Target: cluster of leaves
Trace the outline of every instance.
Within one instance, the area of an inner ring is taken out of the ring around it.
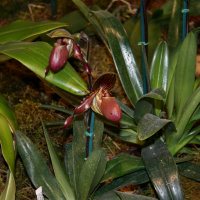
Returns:
[[[105,151],[100,148],[103,131],[103,123],[96,120],[95,140],[93,145],[94,150],[84,163],[85,152],[84,121],[75,120],[73,131],[73,143],[66,145],[66,152],[65,160],[66,170],[64,169],[50,140],[43,123],[43,127],[54,169],[55,177],[51,174],[43,159],[37,149],[25,135],[19,131],[15,133],[19,151],[29,175],[36,188],[42,185],[45,195],[50,199],[113,199],[150,199],[146,197],[138,197],[114,191],[126,185],[143,183],[151,181],[155,188],[159,199],[184,199],[179,179],[178,172],[199,182],[199,165],[187,161],[192,158],[176,159],[172,158],[176,153],[181,152],[192,153],[197,151],[184,147],[189,143],[200,144],[199,134],[200,130],[199,126],[193,128],[194,123],[199,119],[199,80],[195,81],[195,73],[198,29],[189,33],[183,42],[180,42],[181,22],[177,13],[181,13],[181,6],[177,4],[178,0],[173,0],[173,11],[171,15],[168,38],[168,44],[162,40],[156,48],[154,43],[155,52],[151,51],[151,46],[149,41],[152,58],[150,72],[144,46],[133,48],[138,44],[134,41],[132,47],[128,39],[134,40],[135,31],[140,22],[135,22],[135,27],[131,33],[126,34],[120,21],[109,12],[103,11],[96,7],[90,9],[78,0],[73,0],[85,17],[79,12],[80,20],[82,27],[76,25],[72,28],[61,22],[51,22],[37,23],[18,21],[0,29],[0,53],[7,55],[6,59],[12,57],[18,60],[34,72],[56,92],[74,105],[79,105],[81,98],[75,95],[83,96],[89,93],[86,84],[67,61],[64,68],[57,73],[50,72],[46,78],[44,71],[48,65],[49,55],[52,49],[51,45],[45,42],[27,42],[21,40],[32,40],[45,32],[55,28],[64,27],[72,33],[85,27],[89,21],[101,38],[113,58],[121,83],[128,98],[135,109],[134,111],[119,101],[118,102],[123,112],[120,122],[121,128],[116,130],[117,124],[106,120],[103,116],[97,115],[98,119],[109,125],[113,126],[112,131],[105,129],[104,131],[126,141],[142,145],[142,158],[133,157],[125,154],[120,154],[107,163]],[[132,48],[138,50],[143,56],[147,75],[148,93],[143,96],[143,89],[142,78],[136,63]],[[160,26],[156,21],[165,16],[166,7],[170,7],[168,2],[161,10],[156,10],[153,15],[149,26]],[[98,184],[112,178],[115,180],[100,188]],[[49,106],[42,106],[59,110],[70,114],[72,112]],[[165,106],[167,110],[168,119],[164,118]],[[94,33],[91,29],[85,29],[90,33]],[[55,122],[60,125],[64,122]],[[71,24],[76,23],[72,19]],[[173,33],[176,29],[178,34]],[[1,55],[3,59],[6,57]]]

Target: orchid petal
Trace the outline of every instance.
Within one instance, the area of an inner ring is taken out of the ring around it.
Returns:
[[[66,45],[59,45],[56,43],[55,43],[52,51],[51,52],[49,60],[49,65],[52,71],[56,71],[60,69],[62,67],[63,67],[67,60],[69,53],[67,50]]]
[[[90,108],[92,105],[93,100],[98,91],[95,92],[90,94],[90,96],[85,98],[85,99],[81,104],[81,105],[75,108],[74,114],[81,114]]]
[[[75,41],[71,41],[73,42],[73,56],[78,59],[78,60],[83,61],[83,55],[79,46]]]
[[[91,71],[89,65],[87,63],[83,62],[84,68],[88,74],[91,74]]]
[[[116,122],[117,122],[121,119],[122,113],[121,109],[114,97],[102,97],[101,110],[101,111],[105,117],[109,120]]]
[[[71,123],[73,119],[74,115],[69,116],[66,120],[65,120],[63,129],[64,129],[68,128]]]

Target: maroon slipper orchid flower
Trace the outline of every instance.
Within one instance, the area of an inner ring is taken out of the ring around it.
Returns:
[[[92,89],[92,93],[87,97],[85,99],[79,106],[75,108],[74,114],[67,118],[64,124],[64,129],[68,127],[72,121],[75,114],[81,114],[90,108],[92,108],[93,111],[105,116],[107,119],[112,121],[117,122],[121,119],[122,113],[121,109],[114,97],[111,97],[111,93],[110,92],[113,88],[116,82],[116,74],[114,73],[106,73],[101,76],[95,81],[93,86]]]
[[[56,43],[55,43],[53,48],[50,54],[49,62],[49,66],[46,68],[45,73],[45,77],[46,77],[50,69],[54,72],[55,72],[62,68],[66,63],[68,58],[72,56],[81,61],[82,61],[85,69],[88,74],[91,74],[90,68],[88,64],[86,59],[85,59],[81,50],[78,44],[75,40],[76,39],[83,39],[87,41],[88,39],[87,35],[83,33],[79,33],[74,35],[72,35],[67,31],[64,29],[58,29],[49,33],[48,36],[52,38],[55,38]]]

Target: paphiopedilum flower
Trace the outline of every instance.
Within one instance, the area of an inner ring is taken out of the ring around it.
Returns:
[[[67,118],[64,124],[64,129],[68,127],[72,121],[75,114],[81,114],[90,108],[95,112],[105,116],[107,119],[112,121],[117,122],[121,119],[122,113],[121,109],[114,97],[111,97],[111,93],[110,92],[113,88],[116,82],[116,74],[114,73],[106,73],[101,76],[95,81],[93,86],[92,89],[92,93],[87,97],[85,99],[79,106],[75,108],[74,114]]]
[[[85,69],[88,74],[91,74],[90,68],[78,44],[75,40],[76,39],[81,39],[88,40],[88,39],[87,35],[83,33],[79,33],[74,35],[72,35],[67,31],[64,29],[58,29],[49,33],[48,36],[49,36],[56,39],[56,43],[55,43],[53,48],[50,54],[49,62],[49,66],[46,68],[45,73],[45,77],[48,73],[50,68],[54,73],[60,69],[64,66],[67,61],[68,58],[72,56],[73,56],[77,59],[83,62],[83,65]]]

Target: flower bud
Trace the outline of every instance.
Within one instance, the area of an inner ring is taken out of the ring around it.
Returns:
[[[51,52],[49,60],[49,64],[50,68],[52,71],[56,71],[60,69],[62,67],[63,67],[67,60],[69,53],[67,50],[66,45],[59,45],[56,43],[55,43],[52,51]]]
[[[89,65],[87,63],[83,62],[83,64],[85,71],[89,74],[91,74],[91,71]]]

